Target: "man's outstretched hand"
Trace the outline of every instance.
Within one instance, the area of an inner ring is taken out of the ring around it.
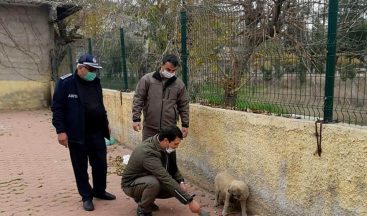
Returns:
[[[189,203],[189,207],[192,213],[196,213],[200,216],[210,216],[210,214],[206,211],[202,209],[201,208],[199,203],[194,200]]]
[[[193,200],[188,204],[189,206],[189,208],[192,213],[198,213],[199,215],[200,211],[200,206],[198,202],[194,200]]]

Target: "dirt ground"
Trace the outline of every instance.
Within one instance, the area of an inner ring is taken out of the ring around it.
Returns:
[[[115,201],[94,200],[95,211],[87,212],[83,210],[81,200],[77,191],[68,151],[69,150],[57,143],[55,131],[51,123],[51,112],[45,108],[44,110],[0,112],[0,216],[26,216],[35,215],[70,216],[97,215],[120,216],[131,216],[136,215],[136,203],[124,194],[120,187],[121,177],[115,174],[114,160],[118,157],[132,152],[119,143],[108,147],[109,170],[107,190],[117,196]],[[167,200],[157,200],[156,202],[160,207],[160,211],[153,213],[157,216],[183,216],[194,215],[189,211],[187,206],[182,205],[178,200],[172,198]],[[210,215],[219,215],[220,209],[213,207],[213,195],[191,184],[188,191],[196,194],[195,199],[200,202],[204,209],[210,212]]]

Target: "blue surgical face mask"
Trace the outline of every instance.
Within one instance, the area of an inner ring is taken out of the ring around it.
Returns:
[[[89,81],[93,81],[96,77],[97,76],[96,73],[90,72],[88,71],[84,77],[83,78],[84,80]]]

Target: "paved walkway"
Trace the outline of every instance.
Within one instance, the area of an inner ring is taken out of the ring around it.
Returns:
[[[76,187],[68,150],[57,143],[54,129],[51,124],[51,114],[49,110],[14,112],[0,112],[0,216],[26,216],[35,215],[40,216],[44,215],[57,216],[82,216],[86,215],[131,216],[136,215],[136,204],[120,190],[120,176],[113,174],[108,175],[108,191],[114,193],[117,197],[115,201],[94,200],[95,212],[84,212]],[[179,203],[175,198],[167,200],[158,200],[157,203],[161,210],[153,215],[159,216],[186,216],[193,215],[186,206]],[[213,196],[192,185],[188,190],[197,194],[196,198],[211,215],[218,215],[219,209],[213,207]],[[132,152],[121,145],[108,146],[108,154],[110,165],[114,158]]]

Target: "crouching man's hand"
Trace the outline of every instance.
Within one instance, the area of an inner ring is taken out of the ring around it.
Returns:
[[[200,216],[210,216],[210,214],[204,210],[202,209],[201,208],[199,203],[193,200],[193,201],[189,203],[189,207],[192,213],[195,213],[199,215]]]
[[[200,204],[194,200],[192,200],[188,205],[190,210],[192,213],[196,213],[199,214],[200,212]]]

